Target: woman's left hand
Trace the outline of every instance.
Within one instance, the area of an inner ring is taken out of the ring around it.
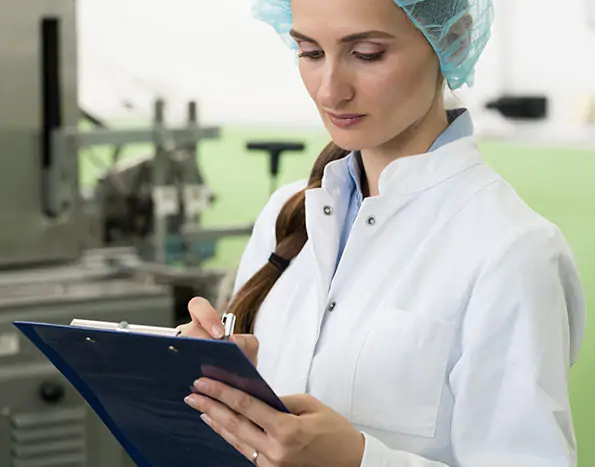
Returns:
[[[210,427],[251,461],[258,455],[256,464],[260,467],[302,466],[339,467],[360,467],[364,452],[364,439],[362,434],[353,427],[349,421],[310,395],[298,395],[281,398],[291,414],[280,412],[251,396],[219,382],[202,377],[195,384],[196,390],[208,397],[193,393],[185,399],[187,404],[204,413],[201,417]]]

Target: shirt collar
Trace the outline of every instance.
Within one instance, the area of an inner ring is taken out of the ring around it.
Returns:
[[[467,110],[463,108],[456,109],[447,111],[448,128],[438,137],[429,150],[431,152],[441,147],[462,137],[467,137],[473,135],[474,131],[473,123]]]
[[[381,174],[379,182],[379,190],[381,195],[391,192],[409,193],[429,188],[465,169],[480,162],[481,158],[477,150],[473,136],[473,123],[468,111],[464,109],[457,109],[447,112],[449,127],[434,143],[427,153],[400,158],[389,164]],[[361,194],[361,171],[354,151],[346,157],[328,164],[325,171],[322,183],[323,187],[330,191],[339,192],[347,186],[353,187],[353,183]]]
[[[362,168],[361,165],[361,155],[359,151],[350,153],[347,157],[347,165],[350,178],[349,183],[355,188],[355,192],[360,203],[363,199],[363,191],[361,181]]]

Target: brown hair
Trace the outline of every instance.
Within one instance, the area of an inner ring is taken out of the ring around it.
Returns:
[[[293,260],[300,252],[308,239],[305,217],[305,194],[307,189],[320,188],[325,167],[329,163],[347,156],[349,152],[331,142],[323,150],[314,163],[308,182],[308,186],[294,195],[285,203],[276,220],[276,247],[274,253],[287,261]],[[263,267],[248,280],[232,299],[227,312],[236,314],[236,329],[238,333],[253,333],[256,316],[261,305],[272,288],[281,275],[280,270],[268,261]]]

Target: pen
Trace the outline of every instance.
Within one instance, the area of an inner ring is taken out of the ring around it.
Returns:
[[[224,334],[221,340],[229,340],[234,333],[236,318],[233,313],[224,313],[221,320],[224,328]],[[182,329],[179,327],[174,330],[169,330],[175,332],[175,336],[178,337],[182,335]],[[118,327],[123,327],[121,323]]]
[[[229,340],[232,335],[233,335],[235,326],[236,318],[234,314],[230,313],[227,313],[222,316],[222,323],[224,327],[224,333],[223,340]]]

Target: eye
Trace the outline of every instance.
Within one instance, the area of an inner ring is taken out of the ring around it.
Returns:
[[[384,50],[383,52],[376,53],[372,54],[366,54],[355,52],[353,53],[358,59],[369,62],[373,62],[381,60],[385,54]]]
[[[324,54],[323,53],[322,51],[300,51],[298,55],[299,58],[305,58],[315,60],[322,58]]]

